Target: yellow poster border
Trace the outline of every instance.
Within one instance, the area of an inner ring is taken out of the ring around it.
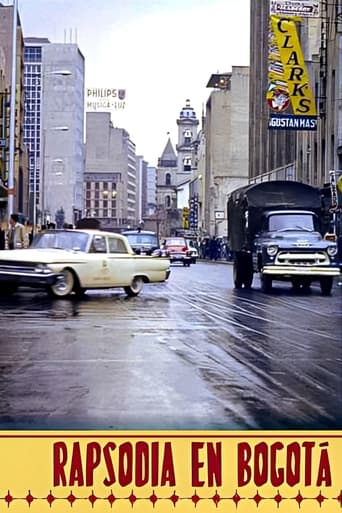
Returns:
[[[303,513],[319,511],[333,513],[342,510],[342,431],[150,431],[50,431],[0,432],[0,512],[3,506],[12,513],[30,511],[53,511],[57,513],[73,510],[85,513],[96,508],[98,512],[115,510],[121,513],[132,510],[136,513],[165,512],[187,513],[191,511],[210,513],[209,511],[246,513],[256,511],[263,513],[283,512],[290,513],[299,511]],[[209,486],[195,486],[189,482],[190,468],[182,469],[182,461],[190,463],[184,456],[186,446],[200,441],[204,443],[217,442],[231,450],[226,452],[232,454],[236,445],[249,440],[252,446],[263,443],[271,446],[275,442],[281,442],[285,445],[289,442],[294,443],[304,441],[331,446],[331,466],[336,480],[331,487],[310,485],[306,486],[301,482],[294,486],[283,485],[276,487],[267,482],[262,486],[248,485],[239,487],[233,480],[218,486],[216,482]],[[148,444],[152,441],[161,442],[170,441],[175,451],[175,467],[181,477],[172,486],[148,485],[139,487],[132,484],[121,486],[113,485],[104,487],[102,482],[96,481],[89,486],[71,486],[69,483],[60,487],[53,486],[48,480],[46,471],[52,463],[46,461],[47,455],[44,451],[50,442],[57,441],[70,442],[83,444],[95,440],[100,444],[112,440],[134,443],[144,441]],[[21,486],[26,466],[21,467],[21,474],[15,466],[16,482],[10,481],[13,468],[7,469],[6,458],[1,458],[4,453],[4,442],[17,449],[16,457],[25,454],[32,463],[31,478],[26,477],[25,485]],[[34,477],[34,469],[39,471],[42,467],[42,474]],[[36,456],[37,468],[35,469],[32,454]]]

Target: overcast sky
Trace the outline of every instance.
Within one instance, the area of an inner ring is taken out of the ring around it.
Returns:
[[[211,91],[205,87],[212,73],[231,71],[232,66],[249,65],[249,0],[29,0],[18,0],[18,6],[25,37],[35,36],[46,37],[52,42],[77,42],[85,58],[86,76],[85,87],[126,88],[126,107],[124,111],[112,111],[112,124],[126,129],[137,148],[137,154],[143,155],[150,165],[155,165],[165,146],[169,131],[174,146],[177,142],[177,118],[188,97],[198,117]],[[5,4],[12,4],[11,0],[4,0]]]

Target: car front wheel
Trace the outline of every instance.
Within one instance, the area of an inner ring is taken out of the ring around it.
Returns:
[[[327,296],[329,296],[331,293],[332,288],[333,284],[333,277],[329,276],[325,276],[320,278],[320,286],[322,295]]]
[[[140,293],[143,288],[143,283],[144,283],[141,277],[134,277],[130,286],[124,287],[124,290],[128,297],[134,297],[136,296]]]
[[[261,288],[262,292],[266,293],[270,293],[272,289],[272,277],[269,275],[263,273],[262,272],[260,276]]]
[[[75,283],[75,279],[73,274],[70,270],[66,269],[61,272],[61,276],[54,285],[50,286],[50,290],[53,296],[58,297],[65,297],[69,296],[72,292],[74,288]]]

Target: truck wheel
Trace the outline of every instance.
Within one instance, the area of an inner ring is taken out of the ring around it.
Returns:
[[[325,296],[329,296],[331,293],[332,288],[333,284],[333,277],[329,276],[325,276],[320,279],[320,286],[322,294],[323,295]]]
[[[243,284],[242,267],[240,263],[236,261],[234,261],[233,270],[233,274],[234,286],[236,289],[240,289],[241,288]]]
[[[272,279],[270,275],[268,275],[261,273],[260,278],[261,284],[261,288],[262,292],[267,293],[268,293],[271,291],[272,287]]]
[[[246,271],[244,279],[244,287],[247,288],[251,288],[253,280],[253,270],[246,270]]]
[[[251,288],[253,280],[253,262],[252,258],[249,254],[245,259],[245,262],[243,274],[243,279],[244,287],[247,288]]]

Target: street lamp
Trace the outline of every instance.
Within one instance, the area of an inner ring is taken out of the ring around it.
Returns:
[[[65,126],[58,126],[52,127],[44,128],[42,132],[42,136],[41,159],[41,193],[42,191],[41,198],[41,208],[43,219],[44,224],[46,219],[45,190],[45,168],[46,170],[45,163],[45,155],[46,139],[46,135],[47,131],[55,131],[64,132],[69,130],[69,127]],[[54,159],[55,162],[60,161],[61,163],[62,159]]]

